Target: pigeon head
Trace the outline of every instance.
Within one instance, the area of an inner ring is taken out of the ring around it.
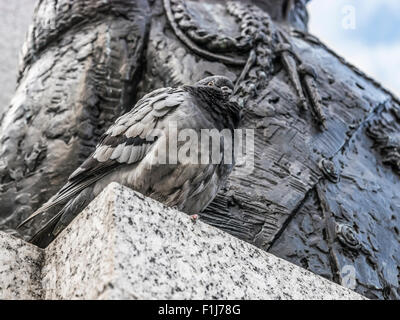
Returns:
[[[201,96],[207,104],[203,104],[203,106],[211,115],[216,117],[220,123],[228,126],[226,127],[238,127],[241,117],[241,109],[238,104],[230,99],[232,97],[234,90],[234,84],[230,79],[224,76],[210,76],[199,81],[193,86],[188,86],[195,89],[194,93]],[[224,115],[222,120],[221,115]],[[227,118],[226,115],[230,115]]]
[[[197,86],[206,86],[221,90],[222,91],[225,98],[229,98],[233,92],[234,88],[234,85],[232,81],[228,78],[224,76],[211,76],[206,78],[205,78],[196,83]]]

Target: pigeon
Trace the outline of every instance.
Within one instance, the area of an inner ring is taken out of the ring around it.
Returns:
[[[185,85],[174,88],[169,87],[158,89],[144,96],[130,111],[118,118],[115,122],[102,136],[93,153],[70,175],[66,184],[40,208],[18,226],[18,229],[39,215],[55,208],[61,208],[29,241],[44,248],[111,182],[117,182],[167,205],[192,215],[199,213],[212,201],[234,167],[234,150],[227,157],[225,150],[233,150],[234,139],[223,139],[221,134],[216,140],[220,144],[210,142],[216,134],[224,131],[234,135],[234,130],[240,125],[241,109],[231,98],[234,86],[231,80],[223,76],[210,76],[192,85]],[[189,138],[194,136],[203,138],[199,146],[198,140],[177,139],[181,132],[185,133]],[[214,161],[215,154],[219,155],[219,161]]]

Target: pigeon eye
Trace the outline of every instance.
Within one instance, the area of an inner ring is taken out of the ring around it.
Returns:
[[[214,86],[214,81],[210,81],[208,84],[208,86]]]

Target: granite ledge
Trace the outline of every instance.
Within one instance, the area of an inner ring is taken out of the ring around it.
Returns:
[[[16,272],[20,285],[8,290],[0,289],[0,299],[20,298],[45,299],[300,299],[358,300],[366,298],[348,289],[338,285],[308,271],[259,249],[201,221],[193,223],[189,216],[159,203],[116,183],[112,183],[70,224],[50,246],[43,250],[4,234],[0,234],[0,244],[9,243],[13,249],[0,247],[0,260],[6,259],[10,265],[16,265],[21,272]],[[0,285],[3,281],[2,268],[0,272]],[[27,289],[21,288],[24,283],[28,284]],[[14,249],[21,253],[14,254]]]
[[[46,263],[42,271],[45,298],[56,299],[85,298],[98,299],[364,299],[360,295],[279,258],[267,253],[220,230],[199,221],[193,223],[188,215],[166,207],[159,203],[125,187],[112,183],[103,192],[46,250]]]
[[[43,293],[41,281],[41,269],[44,262],[44,250],[41,249],[3,232],[0,232],[0,300],[16,299],[25,300],[34,300],[43,298]]]

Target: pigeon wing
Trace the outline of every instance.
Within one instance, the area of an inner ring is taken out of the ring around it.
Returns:
[[[41,207],[19,225],[19,227],[24,225],[40,214],[57,205],[65,202],[112,171],[117,169],[122,166],[138,162],[143,159],[154,143],[146,139],[157,126],[159,121],[178,107],[185,99],[187,92],[178,88],[163,88],[152,92],[141,99],[131,111],[118,118],[115,122],[102,136],[95,150],[81,166],[71,174],[66,184],[62,187],[60,191],[51,198]]]

